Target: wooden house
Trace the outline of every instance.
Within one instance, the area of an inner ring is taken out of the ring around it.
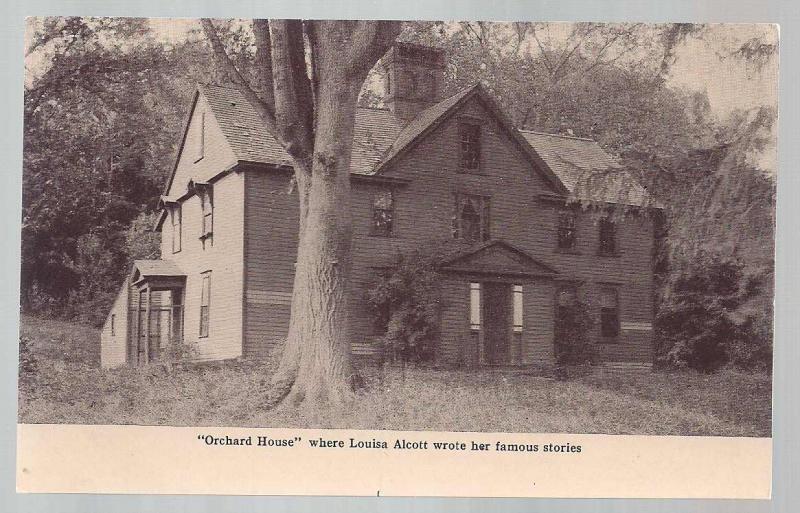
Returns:
[[[361,108],[357,111],[351,173],[354,230],[351,339],[354,354],[377,352],[381,335],[365,307],[364,291],[377,270],[392,264],[396,256],[446,240],[457,241],[461,248],[443,264],[443,312],[435,359],[438,364],[547,365],[553,363],[555,312],[580,295],[598,320],[593,336],[602,361],[649,365],[652,359],[653,284],[652,261],[654,230],[647,191],[633,180],[592,140],[515,129],[484,87],[477,85],[441,100],[445,57],[439,49],[397,43],[383,59],[387,109]],[[197,87],[176,162],[160,204],[161,260],[136,261],[102,330],[102,366],[153,362],[176,340],[191,348],[200,360],[268,358],[283,341],[288,329],[298,229],[298,197],[292,186],[292,161],[267,131],[254,109],[237,89],[217,86]]]

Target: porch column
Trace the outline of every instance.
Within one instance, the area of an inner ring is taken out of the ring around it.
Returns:
[[[152,291],[149,282],[146,286],[146,310],[145,314],[146,318],[145,325],[145,362],[150,362],[150,329],[151,317],[150,313],[151,305],[151,295]]]

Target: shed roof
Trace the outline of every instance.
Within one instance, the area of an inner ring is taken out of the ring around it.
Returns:
[[[150,277],[173,277],[186,276],[186,273],[174,262],[170,260],[134,260],[133,267],[133,273],[138,275],[143,278]]]

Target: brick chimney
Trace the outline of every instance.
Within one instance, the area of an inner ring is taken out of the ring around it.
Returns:
[[[410,43],[396,42],[383,58],[385,102],[391,112],[404,124],[409,122],[421,111],[440,101],[443,87],[446,55],[444,50],[437,48]]]

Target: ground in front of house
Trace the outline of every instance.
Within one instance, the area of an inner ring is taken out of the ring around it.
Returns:
[[[307,415],[291,409],[265,410],[258,406],[271,371],[270,365],[235,363],[191,366],[168,373],[155,369],[99,369],[99,332],[73,324],[22,316],[21,336],[29,341],[20,378],[19,419],[21,423],[126,424],[153,425],[326,428],[501,432],[540,432],[673,435],[771,436],[771,376],[726,370],[709,376],[687,371],[642,373],[630,375],[588,375],[564,382],[520,373],[419,369],[379,371],[365,368],[367,387],[349,411]]]

